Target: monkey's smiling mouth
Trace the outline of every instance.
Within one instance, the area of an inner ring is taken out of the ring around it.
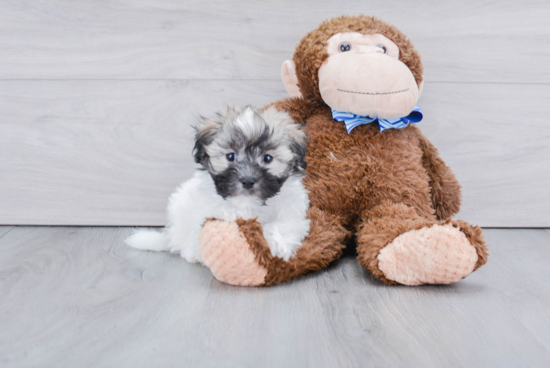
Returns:
[[[349,90],[336,89],[341,92],[358,94],[373,95],[384,95],[395,94],[405,92],[409,90],[409,88],[403,90],[390,92],[377,92],[379,93],[364,92],[348,91]]]

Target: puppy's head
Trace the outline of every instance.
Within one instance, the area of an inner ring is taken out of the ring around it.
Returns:
[[[212,175],[218,194],[225,198],[243,195],[255,197],[261,204],[277,194],[286,180],[293,175],[303,175],[305,168],[306,138],[299,125],[294,123],[292,119],[287,113],[278,111],[273,107],[260,111],[249,106],[242,108],[228,108],[211,119],[201,118],[196,127],[194,154],[195,161]]]

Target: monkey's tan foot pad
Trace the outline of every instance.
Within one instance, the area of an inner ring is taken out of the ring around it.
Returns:
[[[386,278],[405,285],[438,284],[448,284],[456,282],[470,274],[474,269],[478,260],[476,249],[460,229],[449,224],[441,225],[436,224],[430,227],[422,228],[418,230],[412,230],[400,235],[380,251],[378,256],[379,268],[384,274]]]
[[[236,223],[219,220],[208,220],[204,225],[199,237],[200,251],[204,264],[209,268],[216,279],[222,282],[233,285],[242,286],[255,286],[264,285],[267,272],[267,270],[258,263],[253,252],[250,249],[248,242]]]

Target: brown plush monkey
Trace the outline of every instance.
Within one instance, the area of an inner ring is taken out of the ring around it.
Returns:
[[[423,86],[423,70],[420,57],[410,41],[396,28],[373,17],[363,16],[342,16],[325,22],[302,39],[296,48],[293,60],[283,63],[282,77],[288,92],[294,97],[273,103],[277,109],[286,111],[297,122],[304,122],[308,137],[307,174],[304,183],[310,194],[310,207],[308,215],[311,221],[309,235],[289,261],[272,256],[263,235],[261,225],[254,220],[238,220],[235,224],[211,219],[205,224],[200,237],[202,258],[217,279],[230,284],[255,286],[276,284],[325,267],[341,256],[343,248],[352,241],[356,243],[359,263],[376,277],[389,284],[446,284],[458,281],[486,263],[488,254],[480,228],[449,217],[458,212],[461,200],[460,185],[438,154],[437,149],[425,138],[417,127],[406,123],[383,130],[382,121],[405,117],[413,111]],[[354,127],[348,132],[345,123],[334,119],[332,109],[368,118],[374,121]]]

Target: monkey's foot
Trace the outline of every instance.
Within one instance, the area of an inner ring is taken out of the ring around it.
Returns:
[[[462,221],[449,221],[423,228],[406,232],[397,237],[380,251],[378,257],[378,266],[388,280],[407,285],[436,284],[449,284],[461,280],[487,261],[487,253],[480,227],[473,227]]]
[[[235,222],[228,222],[220,220],[208,220],[204,225],[199,237],[200,251],[204,264],[209,268],[216,279],[222,282],[233,285],[242,286],[255,286],[264,285],[267,273],[267,269],[258,262],[255,255],[251,250],[249,243]]]

